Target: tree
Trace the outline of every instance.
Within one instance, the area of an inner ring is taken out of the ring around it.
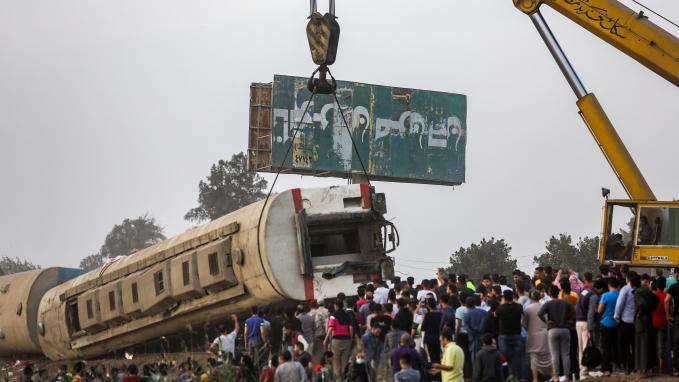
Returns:
[[[546,243],[546,251],[538,257],[536,255],[533,260],[540,266],[550,266],[556,269],[566,269],[577,272],[581,275],[587,271],[595,273],[599,265],[598,255],[599,237],[590,237],[578,238],[578,242],[574,245],[571,235],[561,233],[558,237],[552,236]]]
[[[517,260],[510,257],[511,248],[504,239],[495,240],[492,236],[490,240],[482,239],[480,243],[473,243],[467,248],[461,247],[455,252],[451,256],[449,260],[451,265],[446,270],[447,273],[462,273],[467,274],[477,284],[482,278],[483,274],[491,274],[496,273],[502,275],[508,275],[517,268]]]
[[[199,181],[199,191],[198,200],[199,206],[188,211],[184,217],[187,221],[198,222],[213,220],[238,209],[262,199],[266,196],[264,192],[267,187],[267,181],[256,173],[247,171],[247,159],[244,152],[233,155],[230,161],[221,160],[216,164],[212,165],[210,173],[205,180]]]
[[[79,265],[80,268],[86,271],[89,271],[98,268],[104,264],[105,258],[101,253],[102,252],[98,252],[93,254],[82,259]]]
[[[22,272],[30,270],[40,269],[40,266],[36,265],[25,260],[20,260],[18,257],[12,258],[4,256],[0,260],[0,275],[7,275],[15,273]]]
[[[124,219],[121,224],[116,224],[106,237],[104,242],[99,251],[83,259],[80,264],[81,269],[90,270],[99,267],[104,263],[106,259],[114,258],[118,256],[126,256],[137,250],[141,250],[166,239],[163,233],[163,228],[157,225],[154,218],[146,214],[133,219]]]
[[[106,237],[105,241],[100,250],[100,254],[105,258],[114,258],[118,256],[124,256],[128,255],[136,250],[141,250],[166,239],[163,233],[163,228],[157,225],[154,218],[149,216],[148,213],[133,219],[124,219],[122,223],[114,226],[110,233]]]

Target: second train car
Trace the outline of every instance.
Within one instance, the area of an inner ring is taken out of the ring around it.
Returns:
[[[393,260],[387,254],[398,246],[398,234],[393,225],[384,219],[386,204],[384,196],[365,183],[338,187],[288,190],[271,196],[268,202],[260,201],[80,276],[59,277],[64,271],[50,271],[55,274],[47,282],[36,276],[29,277],[18,274],[0,277],[0,286],[15,279],[23,282],[16,287],[29,288],[33,303],[21,312],[27,316],[5,324],[13,327],[1,328],[0,355],[15,354],[19,348],[26,353],[41,353],[53,360],[97,357],[194,326],[223,322],[229,314],[247,312],[251,307],[273,305],[292,300],[306,300],[333,297],[340,292],[353,292],[357,284],[377,278],[387,279],[393,277]],[[11,307],[28,296],[28,292],[0,294],[0,304]],[[41,281],[38,289],[26,283],[32,280]]]

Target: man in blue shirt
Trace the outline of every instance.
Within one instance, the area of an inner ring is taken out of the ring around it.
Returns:
[[[468,310],[463,319],[464,324],[467,330],[469,341],[470,358],[472,363],[472,368],[474,367],[473,363],[476,358],[477,352],[481,350],[481,344],[482,337],[485,331],[485,325],[488,314],[485,310],[481,309],[476,305],[481,303],[476,295],[472,297],[468,297],[466,303]]]
[[[383,354],[383,349],[384,343],[380,340],[382,328],[379,326],[371,326],[370,330],[365,333],[361,338],[364,347],[365,361],[369,366],[369,372],[371,376],[371,380],[376,380],[377,372],[381,365],[381,357]]]
[[[626,285],[622,287],[616,305],[614,318],[618,323],[619,355],[618,359],[626,369],[627,374],[634,372],[634,342],[635,330],[634,326],[635,318],[635,312],[634,291],[631,280],[640,277],[636,272],[631,271],[627,274]]]
[[[445,330],[446,328],[451,331],[455,329],[455,308],[451,307],[449,303],[450,299],[448,294],[443,294],[440,298],[440,310],[442,314],[440,326],[441,331]]]
[[[245,321],[245,335],[246,347],[251,354],[255,354],[256,349],[258,350],[263,342],[263,338],[262,331],[263,327],[262,325],[264,321],[259,315],[259,310],[256,306],[252,308],[252,316]]]
[[[608,278],[608,292],[604,293],[599,300],[598,311],[601,316],[600,322],[601,326],[601,337],[603,358],[602,363],[602,371],[605,376],[610,376],[612,371],[612,362],[616,359],[617,349],[617,328],[618,324],[614,317],[615,308],[619,296],[618,287],[618,280],[614,278]]]

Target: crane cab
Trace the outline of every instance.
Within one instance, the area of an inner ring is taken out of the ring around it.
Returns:
[[[656,201],[626,200],[607,200],[604,209],[602,238],[599,249],[600,263],[626,264],[637,267],[672,267],[679,264],[679,201],[666,202]]]

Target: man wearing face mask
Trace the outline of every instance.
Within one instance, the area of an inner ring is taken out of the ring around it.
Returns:
[[[357,382],[370,382],[375,379],[371,380],[369,374],[368,366],[366,362],[365,355],[364,351],[359,351],[356,355],[355,361],[348,365],[345,374],[348,378],[347,379],[348,381]]]

